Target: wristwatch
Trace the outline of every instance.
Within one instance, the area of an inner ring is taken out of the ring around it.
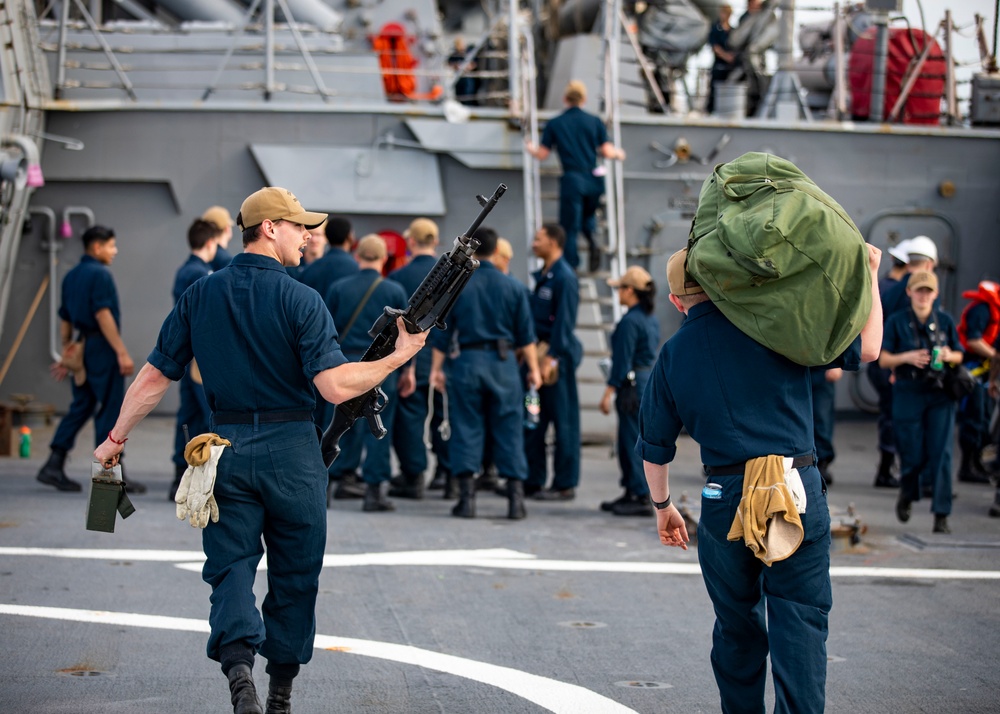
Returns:
[[[671,503],[671,498],[669,493],[665,501],[660,502],[654,501],[651,496],[651,502],[654,507],[658,510],[663,510],[669,507]]]

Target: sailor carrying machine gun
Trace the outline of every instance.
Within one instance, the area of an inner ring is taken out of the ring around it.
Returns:
[[[446,318],[459,295],[480,263],[473,256],[480,243],[471,238],[508,188],[501,183],[489,199],[477,194],[477,199],[483,208],[466,233],[457,238],[451,251],[443,255],[410,298],[406,310],[387,307],[368,333],[374,339],[360,361],[375,361],[385,357],[394,351],[398,331],[396,319],[401,317],[408,332],[414,334],[426,331],[433,327],[444,328]],[[386,405],[387,397],[380,385],[365,393],[336,406],[333,418],[322,437],[321,448],[324,461],[328,469],[340,453],[339,440],[352,426],[358,418],[364,417],[373,435],[380,439],[387,434],[379,415]]]

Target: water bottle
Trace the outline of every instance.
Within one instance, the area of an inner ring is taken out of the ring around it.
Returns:
[[[19,454],[21,458],[30,458],[31,446],[31,431],[29,427],[25,425],[20,428]]]
[[[540,419],[540,399],[538,391],[533,385],[529,389],[525,397],[524,404],[525,413],[524,418],[524,425],[526,429],[534,429],[538,426]]]

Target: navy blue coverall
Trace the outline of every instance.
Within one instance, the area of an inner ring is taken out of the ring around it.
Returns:
[[[522,440],[524,436],[523,420],[524,388],[514,351],[536,341],[526,292],[521,284],[484,260],[473,274],[448,317],[446,330],[436,330],[431,334],[432,347],[446,354],[445,369],[452,428],[449,452],[452,473],[458,477],[470,476],[480,470],[487,441],[492,445],[492,456],[500,478],[525,480],[529,473]],[[457,355],[447,355],[454,335],[460,351]]]
[[[330,314],[317,293],[289,277],[280,263],[269,257],[246,253],[235,256],[229,267],[194,283],[183,295],[162,326],[158,341],[147,361],[170,379],[179,381],[192,358],[197,358],[213,417],[212,430],[232,443],[220,457],[214,491],[221,518],[203,529],[204,580],[212,586],[208,656],[219,661],[222,647],[244,641],[274,664],[303,664],[311,659],[315,632],[315,605],[326,540],[327,517],[326,508],[327,471],[320,452],[319,435],[311,417],[314,404],[313,378],[320,372],[346,363]],[[258,617],[253,585],[265,547],[268,555],[267,591]]]
[[[338,280],[359,273],[359,267],[353,256],[341,247],[331,246],[324,256],[316,260],[305,269],[299,277],[300,282],[314,289],[322,296],[326,295],[331,285]],[[368,330],[370,324],[364,330]]]
[[[355,473],[362,464],[362,451],[365,451],[361,480],[370,484],[379,484],[391,478],[390,448],[396,408],[398,373],[393,373],[380,385],[388,400],[381,414],[383,425],[389,432],[383,439],[376,439],[371,433],[367,420],[359,418],[342,437],[339,444],[342,452],[331,468],[334,474]],[[381,280],[370,296],[349,331],[340,335],[342,351],[349,361],[359,362],[373,340],[367,332],[382,314],[384,307],[406,308],[409,299],[401,286],[393,281]],[[332,284],[326,295],[326,303],[338,329],[347,329],[349,320],[374,281],[382,278],[376,269],[367,268]]]
[[[817,461],[829,463],[835,459],[835,453],[833,443],[833,436],[835,416],[835,405],[836,383],[826,380],[826,370],[821,367],[811,368],[811,381],[813,406],[814,436]]]
[[[534,273],[536,285],[531,297],[531,310],[538,343],[548,343],[548,354],[559,361],[559,377],[555,384],[541,387],[539,391],[541,411],[538,426],[524,434],[529,473],[527,485],[539,488],[544,487],[547,477],[545,434],[550,423],[554,424],[556,437],[553,469],[554,473],[551,489],[555,491],[573,489],[579,484],[581,451],[580,418],[579,402],[575,372],[582,359],[583,349],[574,332],[576,324],[579,300],[579,289],[576,275],[564,258],[559,258],[547,269]]]
[[[540,143],[550,150],[555,149],[558,153],[563,172],[560,182],[559,223],[567,235],[564,248],[566,261],[575,269],[579,264],[577,236],[582,231],[594,251],[593,236],[596,226],[595,212],[605,189],[603,176],[594,176],[599,148],[609,140],[605,126],[600,119],[578,107],[570,107],[546,124]]]
[[[711,661],[720,692],[723,712],[763,712],[767,659],[770,651],[776,712],[797,714],[824,711],[827,660],[826,643],[832,598],[830,575],[830,517],[824,485],[815,464],[798,469],[807,495],[807,510],[801,517],[805,537],[793,556],[766,567],[742,541],[727,541],[742,495],[742,465],[749,459],[766,455],[799,456],[814,454],[810,370],[772,352],[741,332],[710,301],[693,305],[681,327],[663,346],[642,400],[637,451],[644,461],[660,465],[673,461],[680,429],[685,428],[700,447],[703,465],[722,471],[709,477],[722,488],[718,499],[703,498],[698,534],[698,555],[705,583],[716,613]],[[860,337],[833,366],[857,370],[860,363]]]
[[[430,390],[429,383],[432,347],[426,344],[418,354],[415,362],[416,390],[410,396],[398,399],[396,415],[392,432],[392,445],[396,453],[403,474],[414,477],[425,472],[428,464],[424,435],[424,429],[428,411]],[[412,295],[437,262],[436,257],[429,255],[418,255],[413,258],[410,263],[390,273],[387,278],[400,284],[408,297]],[[435,391],[435,407],[431,425],[432,445],[439,467],[448,469],[447,442],[442,440],[437,429],[442,420],[443,405],[440,394]]]
[[[116,354],[99,329],[95,314],[105,308],[109,309],[120,332],[121,322],[119,302],[114,280],[108,267],[90,255],[84,255],[79,264],[69,271],[63,279],[59,317],[72,324],[74,332],[78,332],[84,339],[84,364],[86,371],[86,382],[79,387],[70,379],[73,399],[68,411],[57,427],[51,443],[52,448],[70,452],[74,446],[77,434],[92,415],[94,420],[95,445],[99,446],[105,439],[117,420],[124,397],[124,378],[121,374]]]
[[[895,382],[893,386],[893,418],[901,469],[901,496],[911,502],[919,502],[923,489],[933,489],[931,511],[938,515],[950,515],[952,504],[952,477],[953,427],[956,403],[926,379],[932,370],[902,364],[895,368]],[[882,349],[895,354],[917,349],[931,349],[936,345],[946,345],[957,352],[962,350],[953,319],[945,312],[936,309],[922,325],[911,309],[894,313],[885,323]]]
[[[877,422],[878,426],[878,448],[881,452],[896,453],[896,445],[892,419],[892,385],[890,381],[891,370],[882,368],[876,360],[866,365],[866,371],[869,381],[878,394],[879,413]],[[910,304],[908,298],[900,305],[895,287],[900,281],[886,276],[879,281],[880,300],[883,308],[883,323],[891,313],[887,310],[908,309]],[[891,306],[886,300],[887,295],[893,297]],[[907,297],[903,289],[903,298]]]
[[[209,431],[211,413],[205,393],[203,384],[194,381],[191,375],[191,365],[188,365],[180,382],[180,402],[176,420],[173,461],[176,466],[187,467],[184,452],[188,439]],[[213,272],[211,265],[195,255],[190,255],[188,259],[177,271],[173,288],[173,296],[175,305],[190,285]],[[184,430],[187,426],[187,437]]]
[[[660,341],[658,319],[652,314],[646,314],[638,307],[633,307],[624,314],[611,336],[612,364],[607,384],[615,388],[618,395],[631,370],[635,375],[636,389],[640,398],[646,388]],[[639,496],[648,496],[649,492],[643,469],[642,460],[634,451],[639,434],[639,411],[627,411],[621,406],[620,399],[616,399],[616,410],[618,418],[617,447],[622,487],[631,494]]]

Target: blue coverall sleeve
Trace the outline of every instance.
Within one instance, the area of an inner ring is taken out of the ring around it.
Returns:
[[[669,357],[665,346],[657,360],[641,401],[639,416],[639,434],[635,448],[635,452],[642,460],[659,465],[667,464],[673,460],[676,454],[676,440],[683,426],[676,409],[676,405],[667,381],[667,372]]]
[[[114,282],[110,272],[106,270],[101,270],[96,276],[92,286],[92,291],[89,297],[91,305],[92,314],[96,315],[97,312],[105,308],[113,310],[117,304],[117,294]]]
[[[162,324],[155,347],[149,355],[147,361],[162,372],[166,377],[174,381],[180,380],[184,373],[186,367],[193,357],[190,323],[188,317],[190,293],[185,292]]]
[[[513,319],[515,343],[516,348],[524,347],[537,341],[536,335],[527,292],[519,284],[515,286]]]
[[[553,289],[553,300],[556,304],[556,309],[550,342],[550,353],[571,358],[575,356],[576,348],[574,331],[577,317],[579,298],[578,290],[567,290],[567,280],[559,279]]]
[[[619,323],[612,336],[612,365],[607,384],[618,389],[624,382],[631,367],[632,358],[635,354],[639,337],[639,326],[635,321],[623,318]]]

